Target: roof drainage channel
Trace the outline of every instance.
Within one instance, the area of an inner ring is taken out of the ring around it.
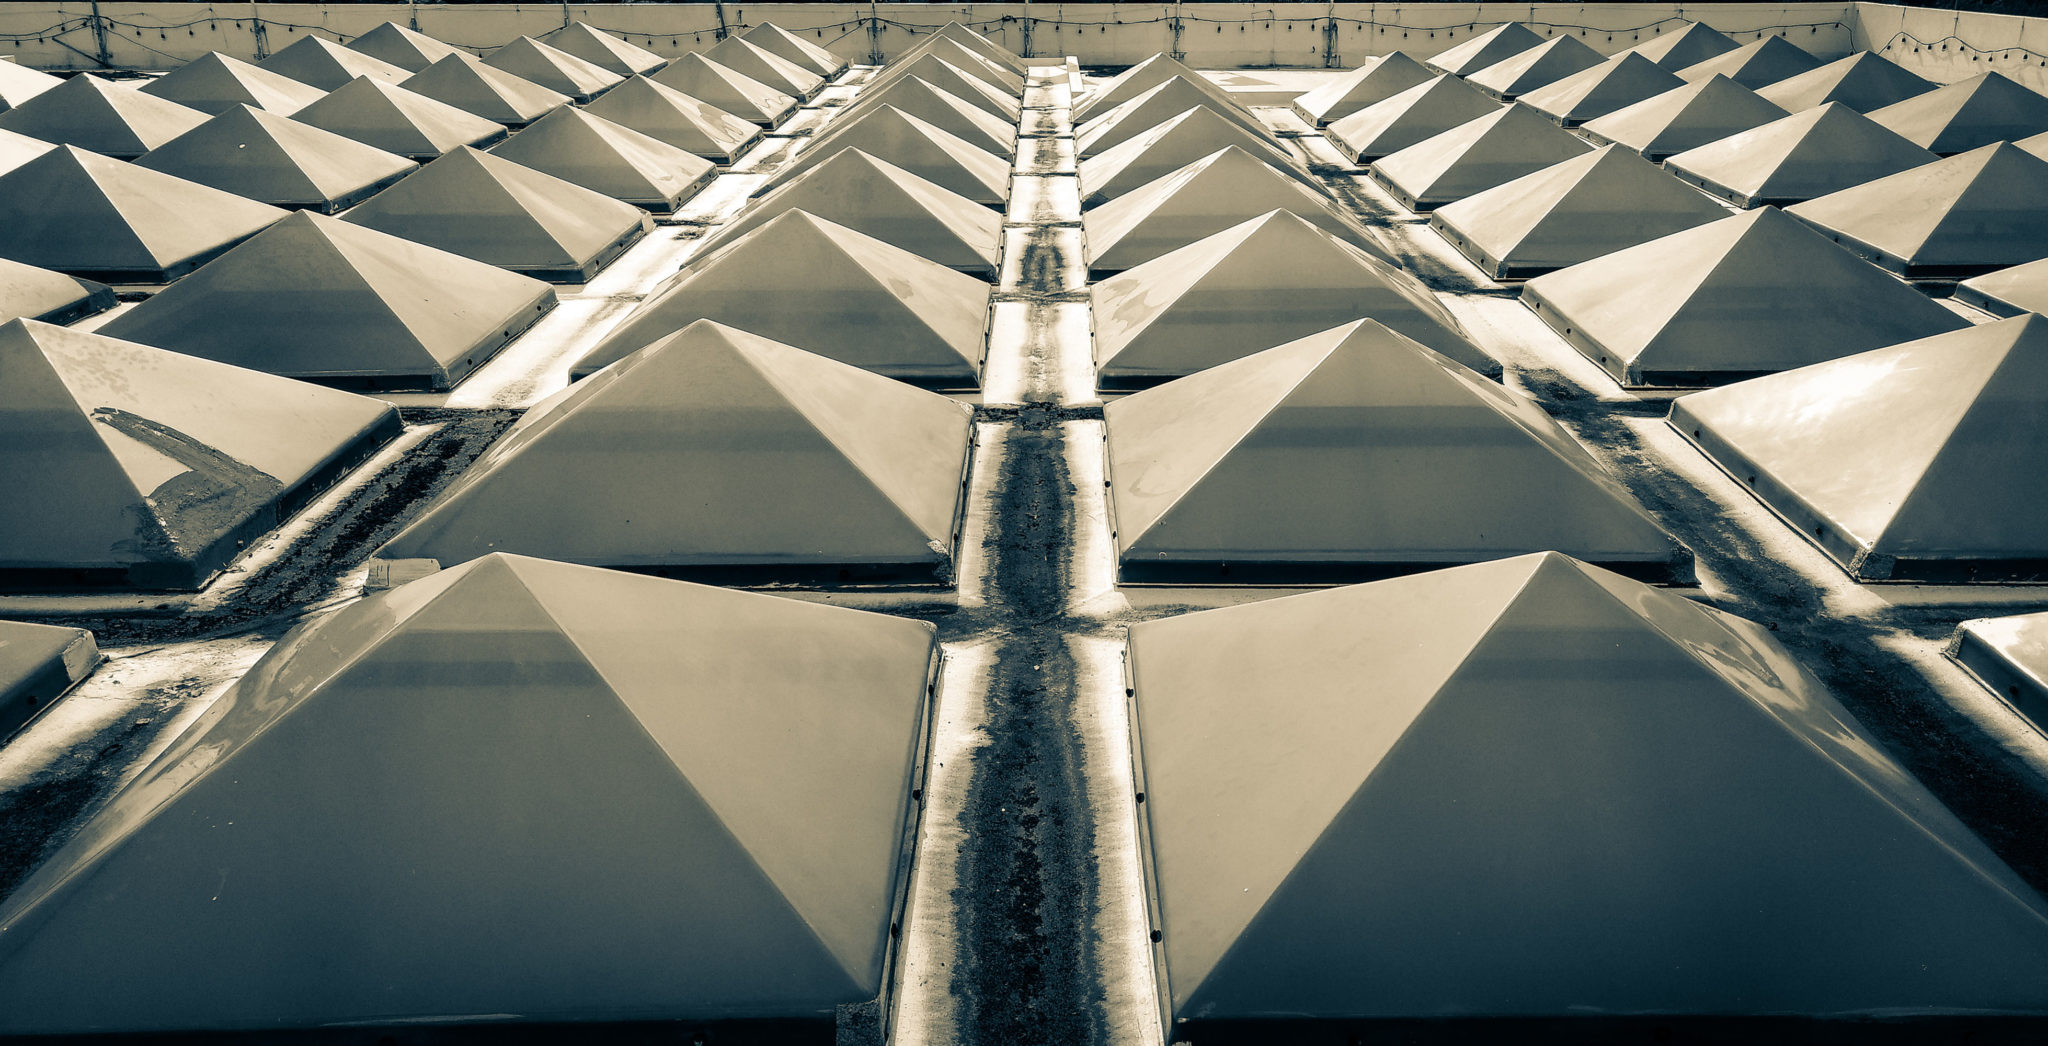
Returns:
[[[1092,387],[1091,338],[1070,106],[1063,68],[1046,62],[1027,78],[992,318],[967,532],[960,547],[961,612],[945,625],[949,663],[969,678],[943,686],[929,798],[895,1003],[895,1042],[1162,1042],[1151,971],[1119,662],[1121,643],[1101,462],[1102,422]]]

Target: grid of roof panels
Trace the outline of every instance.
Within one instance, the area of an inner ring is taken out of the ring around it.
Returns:
[[[1973,1034],[2021,1034],[2048,1011],[2048,866],[2028,844],[2048,693],[2047,409],[2048,99],[1996,72],[1936,85],[1874,54],[1812,55],[1778,34],[1743,43],[1691,22],[1612,55],[1552,26],[1506,22],[1446,48],[1303,76],[1213,75],[1162,53],[1113,74],[1016,54],[955,23],[878,67],[765,23],[671,60],[579,22],[476,53],[392,23],[342,43],[310,34],[256,63],[215,53],[159,77],[31,80],[0,114],[0,457],[0,722],[23,763],[103,778],[88,805],[59,809],[0,790],[0,811],[38,843],[0,878],[0,1034],[292,1031],[395,1021],[521,1029],[679,1021],[708,1041],[984,1041],[1001,991],[1040,989],[998,957],[1026,924],[1120,992],[1096,1017],[1147,1042],[1364,1035],[1413,1020],[1963,1020]],[[80,708],[141,700],[178,716],[127,757]],[[1049,792],[1008,745],[1061,747],[1078,767]],[[1001,903],[1026,852],[1037,906]]]

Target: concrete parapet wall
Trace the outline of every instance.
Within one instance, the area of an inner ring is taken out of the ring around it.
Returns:
[[[1922,77],[1944,84],[1965,79],[1994,70],[2035,90],[2048,94],[2048,18],[1969,12],[1935,8],[1910,8],[1878,3],[1856,3],[1852,37],[1855,49],[1875,51]]]
[[[724,25],[734,29],[771,21],[858,61],[897,55],[949,20],[961,20],[1008,48],[1036,56],[1076,55],[1084,66],[1126,66],[1160,51],[1177,51],[1198,67],[1345,66],[1398,48],[1424,58],[1511,19],[1554,33],[1575,33],[1599,51],[1615,52],[1696,19],[1745,41],[1775,32],[1824,58],[1839,57],[1867,39],[1888,40],[1907,19],[1921,38],[1946,35],[1953,12],[1908,12],[1887,5],[1838,3],[1592,4],[1431,3],[1159,4],[755,4],[724,3]],[[389,19],[473,50],[486,51],[521,35],[540,35],[573,18],[619,34],[660,54],[675,55],[712,46],[721,24],[721,7],[710,3],[576,4],[288,4],[102,3],[97,32],[92,4],[83,2],[0,3],[0,52],[34,68],[98,68],[102,47],[111,67],[162,71],[214,50],[248,60],[276,51],[309,32],[346,41]],[[1982,20],[1987,39],[2017,39],[2035,19],[1964,15],[1974,33]],[[1976,71],[1967,57],[1908,66],[1939,79],[1961,78]],[[2033,35],[2048,40],[2048,26],[2032,25]]]

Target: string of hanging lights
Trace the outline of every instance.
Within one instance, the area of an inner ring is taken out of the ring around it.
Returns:
[[[1008,14],[962,23],[981,32],[1030,23],[1033,29],[1055,33],[1107,33],[1111,27],[1174,24],[1183,27],[1206,24],[1219,34],[1234,26],[1241,33],[1255,28],[1293,31],[1297,28],[1397,39],[1452,41],[1496,28],[1501,22],[1476,20],[1440,24],[1327,14],[1282,18],[1269,12],[1235,19],[1162,10],[1154,17],[1093,19]],[[268,17],[223,18],[215,15],[182,21],[148,24],[107,16],[83,15],[29,31],[0,32],[0,39],[18,49],[25,44],[61,43],[66,35],[93,31],[95,22],[150,52],[181,60],[150,41],[168,41],[175,31],[194,38],[202,26],[212,33],[261,28],[271,32],[325,34],[344,44],[352,37],[326,26]],[[1882,53],[1952,52],[1975,61],[2038,63],[2048,67],[2048,55],[2023,46],[1984,48],[1952,35],[1928,41],[1901,30],[1873,50]],[[1633,44],[1687,21],[1677,15],[1622,27],[1522,20],[1523,24],[1546,35],[1575,34],[1594,42]],[[938,31],[944,24],[866,15],[788,30],[829,44],[862,31],[893,30],[920,36]],[[715,41],[718,33],[712,26],[686,32],[650,33],[643,27],[592,25],[596,28],[653,47],[675,48]],[[1769,24],[1730,32],[1738,39],[1849,28],[1839,20]],[[488,50],[491,44],[448,41],[471,50]]]

